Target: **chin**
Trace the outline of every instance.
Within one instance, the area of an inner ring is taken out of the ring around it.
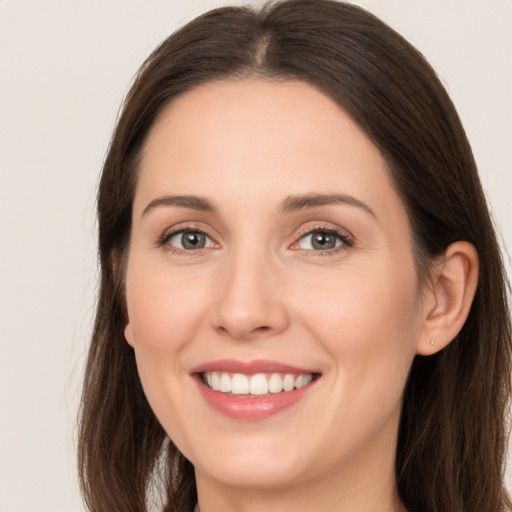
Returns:
[[[229,443],[225,450],[219,451],[218,447],[214,450],[201,450],[201,456],[190,458],[197,471],[207,475],[211,478],[230,486],[258,489],[274,489],[286,487],[302,480],[306,474],[311,476],[311,465],[306,463],[307,456],[297,443],[289,444],[276,440],[265,442],[261,439]]]
[[[267,459],[263,460],[249,460],[234,462],[225,459],[219,464],[207,464],[203,467],[199,468],[196,467],[196,471],[204,472],[211,478],[226,485],[241,488],[245,488],[265,490],[270,490],[288,487],[302,480],[301,473],[297,467],[284,461],[272,461]]]

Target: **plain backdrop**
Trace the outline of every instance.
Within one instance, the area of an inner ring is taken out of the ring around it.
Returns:
[[[203,0],[0,0],[0,473],[0,512],[70,512],[83,510],[77,486],[75,465],[76,417],[82,371],[92,321],[97,279],[94,206],[98,175],[121,101],[140,63],[158,43],[181,24],[210,7],[227,2]],[[505,243],[512,247],[512,29],[512,0],[366,0],[357,2],[384,19],[417,46],[433,64],[455,102],[473,146],[484,184]]]

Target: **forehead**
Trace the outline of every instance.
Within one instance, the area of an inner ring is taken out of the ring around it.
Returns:
[[[397,199],[384,158],[362,130],[333,100],[312,86],[303,82],[288,82],[253,79],[249,80],[211,82],[191,90],[171,102],[163,111],[151,130],[143,152],[135,208],[140,208],[160,194],[193,194],[224,198],[243,197],[245,201],[279,199],[277,195],[338,192],[363,197],[374,196],[373,200],[378,202],[382,199]]]

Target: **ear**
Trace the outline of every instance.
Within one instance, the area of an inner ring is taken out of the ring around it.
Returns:
[[[424,301],[425,309],[424,328],[417,342],[416,353],[425,356],[431,355],[445,348],[457,335],[467,318],[477,288],[479,263],[476,249],[469,242],[459,241],[450,245],[432,271],[431,286]]]
[[[123,310],[124,315],[127,320],[127,323],[124,330],[124,336],[129,345],[133,347],[133,335],[130,322],[129,321],[126,301],[124,280],[125,282],[124,270],[126,267],[126,258],[118,249],[113,249],[110,254],[110,258],[114,282],[117,283],[118,289],[120,290]]]

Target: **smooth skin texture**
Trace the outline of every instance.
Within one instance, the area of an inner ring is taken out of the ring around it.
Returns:
[[[403,510],[397,501],[394,480],[394,459],[403,388],[414,356],[439,351],[457,334],[465,319],[475,290],[478,262],[473,246],[462,241],[452,245],[434,267],[431,281],[422,290],[414,259],[410,228],[404,205],[395,191],[384,158],[358,126],[332,100],[307,83],[249,80],[212,82],[184,94],[169,105],[153,127],[144,150],[133,209],[133,222],[126,274],[126,299],[129,320],[124,335],[134,349],[142,384],[154,412],[173,441],[195,466],[201,512],[317,511],[356,512]],[[308,369],[321,375],[299,402],[272,417],[258,421],[237,420],[223,415],[205,402],[190,371],[200,364],[225,358],[246,361],[264,358]],[[199,250],[183,244],[183,230],[201,243]],[[314,241],[325,231],[332,236],[329,250]],[[335,195],[340,197],[311,201],[311,195]]]

